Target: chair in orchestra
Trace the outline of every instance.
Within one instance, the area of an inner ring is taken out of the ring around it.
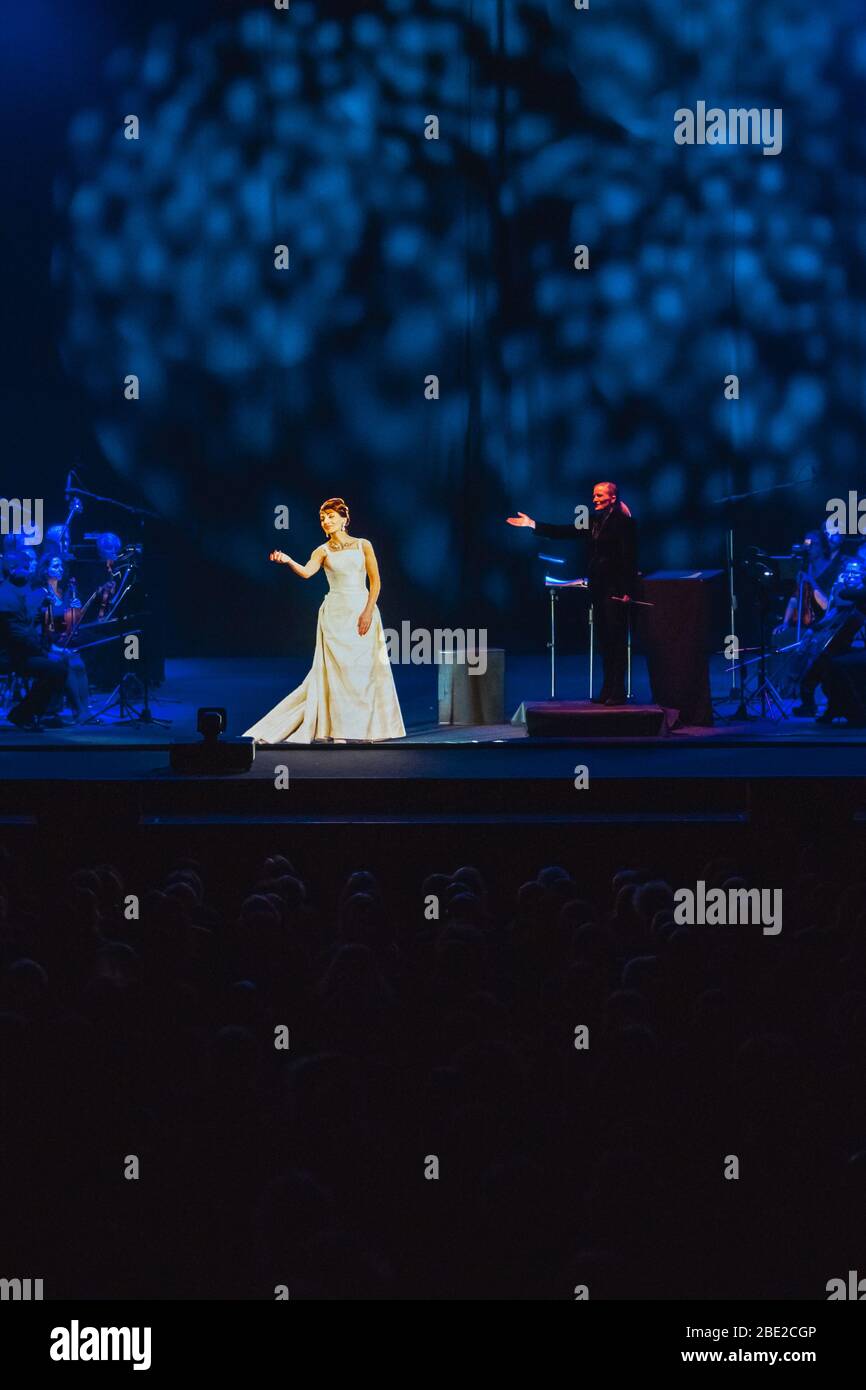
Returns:
[[[4,717],[9,709],[13,708],[29,693],[31,679],[20,674],[11,669],[7,664],[3,663],[0,666],[0,714]]]

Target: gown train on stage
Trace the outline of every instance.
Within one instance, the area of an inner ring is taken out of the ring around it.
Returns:
[[[245,733],[263,743],[306,743],[326,739],[377,741],[403,737],[405,732],[378,607],[374,608],[369,630],[363,637],[358,634],[357,621],[368,600],[365,556],[360,544],[338,551],[326,550],[323,566],[330,588],[319,609],[315,652],[312,666],[305,680]]]

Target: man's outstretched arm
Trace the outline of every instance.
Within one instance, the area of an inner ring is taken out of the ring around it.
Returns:
[[[532,528],[540,535],[550,539],[569,539],[575,536],[575,525],[563,525],[552,523],[538,522],[521,511],[516,516],[507,518],[508,524],[515,526]]]

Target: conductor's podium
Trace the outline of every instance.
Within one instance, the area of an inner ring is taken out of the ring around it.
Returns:
[[[484,651],[473,654],[473,663],[456,659],[453,653],[444,652],[438,664],[438,721],[440,725],[488,725],[504,723],[505,649],[488,648]]]
[[[666,736],[668,731],[665,711],[657,706],[624,705],[611,707],[584,701],[550,701],[528,702],[522,707],[528,736],[535,738],[586,739],[607,738],[658,738]]]

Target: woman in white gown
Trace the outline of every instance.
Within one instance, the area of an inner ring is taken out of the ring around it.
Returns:
[[[271,552],[269,560],[289,566],[300,578],[309,579],[323,568],[330,588],[320,607],[313,664],[304,682],[245,733],[260,743],[331,741],[375,741],[403,737],[405,733],[377,602],[381,586],[376,557],[369,541],[348,536],[349,511],[342,497],[325,500],[320,509],[320,522],[328,540],[314,551],[305,566],[280,551]]]

